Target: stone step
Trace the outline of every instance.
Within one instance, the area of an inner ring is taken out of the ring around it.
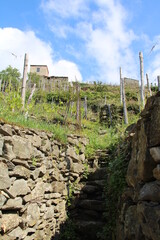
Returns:
[[[99,168],[95,170],[90,172],[90,173],[87,180],[101,180],[106,179],[107,175],[106,168]]]
[[[78,202],[78,206],[83,209],[92,210],[94,210],[100,212],[104,211],[104,202],[99,200],[95,200],[85,199],[86,200],[81,200]]]
[[[100,221],[76,221],[75,223],[77,226],[78,236],[79,234],[80,239],[87,240],[98,240],[97,234],[102,231],[104,224],[104,222]]]

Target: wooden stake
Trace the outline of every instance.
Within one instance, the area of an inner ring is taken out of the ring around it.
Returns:
[[[27,104],[30,104],[32,98],[36,88],[36,84],[35,83],[32,89],[31,93],[28,100]]]
[[[110,104],[106,105],[108,106],[108,109],[110,121],[110,125],[112,125],[112,117],[111,113]]]
[[[105,97],[105,104],[104,102],[105,106],[107,101],[106,100],[106,95]]]
[[[141,104],[144,109],[144,75],[143,60],[143,53],[141,52],[139,52],[140,66],[140,71],[141,85]]]
[[[149,81],[149,78],[147,72],[146,74],[147,86],[149,94],[149,96],[152,96],[152,93]]]
[[[158,91],[160,91],[160,76],[157,76],[158,86]]]
[[[77,99],[77,112],[76,116],[78,128],[80,129],[81,127],[81,109],[80,94],[80,87],[77,81],[76,85],[76,89]]]
[[[22,98],[22,109],[24,109],[25,102],[25,98],[26,84],[27,77],[28,65],[28,54],[27,53],[25,54],[24,63],[23,75],[22,86],[21,96]]]
[[[124,119],[124,123],[127,124],[128,124],[128,117],[126,104],[125,89],[124,82],[124,78],[122,78],[122,93],[123,107]]]
[[[84,114],[85,112],[84,117],[86,120],[87,118],[87,97],[85,95],[84,108]]]
[[[120,103],[121,105],[123,100],[121,99],[123,98],[122,95],[122,70],[120,66]]]

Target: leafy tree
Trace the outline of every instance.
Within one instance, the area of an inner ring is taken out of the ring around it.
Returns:
[[[9,86],[10,90],[11,88],[15,90],[18,90],[20,83],[21,79],[21,75],[18,69],[14,68],[13,68],[9,65],[6,69],[1,71],[0,74],[0,79],[2,80],[1,85],[2,83],[2,89],[5,91]]]
[[[37,87],[40,81],[40,77],[36,72],[34,73],[28,73],[28,77],[29,81],[31,84],[31,85],[36,84]]]

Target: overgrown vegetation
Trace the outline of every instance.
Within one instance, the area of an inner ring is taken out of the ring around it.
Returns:
[[[69,87],[67,92],[61,89],[56,90],[53,92],[48,92],[41,89],[37,89],[29,105],[27,102],[31,92],[31,88],[27,88],[25,107],[22,112],[21,89],[21,80],[19,71],[9,66],[7,69],[0,72],[1,85],[0,86],[0,117],[5,121],[25,127],[48,131],[53,133],[53,138],[58,140],[63,143],[67,143],[67,133],[77,133],[85,136],[89,138],[89,143],[86,147],[86,156],[89,157],[93,156],[96,150],[101,150],[108,149],[110,156],[107,169],[108,173],[108,179],[106,187],[106,211],[105,215],[106,223],[103,233],[99,234],[100,239],[108,240],[114,239],[114,234],[119,200],[125,186],[125,178],[129,155],[128,145],[124,141],[124,133],[126,126],[123,122],[123,116],[122,107],[120,103],[120,90],[119,86],[104,85],[100,82],[92,84],[81,84],[81,90],[80,94],[81,104],[81,128],[77,128],[76,115],[76,105],[77,97],[75,91],[75,83],[73,83],[73,87]],[[128,110],[129,124],[136,122],[139,117],[140,106],[139,101],[139,89],[128,89],[126,91],[127,108]],[[105,104],[109,104],[115,106],[112,112],[112,116],[115,121],[114,124],[99,121],[100,110]],[[69,218],[66,224],[65,230],[60,237],[60,239],[71,240],[78,240],[75,226]],[[74,194],[73,193],[77,184],[76,182],[69,186],[68,206],[70,205]],[[29,83],[39,85],[39,77],[35,74],[29,74]],[[84,109],[83,105],[85,97],[87,98],[87,117],[84,119]],[[88,177],[88,166],[84,165],[85,170],[83,175],[84,179]],[[36,159],[32,159],[33,165],[36,165]],[[151,89],[157,92],[157,87]],[[77,155],[81,149],[77,148]]]
[[[106,223],[102,233],[98,234],[100,239],[103,240],[114,240],[116,235],[115,230],[116,232],[116,221],[117,219],[121,196],[125,187],[126,187],[126,179],[125,181],[126,173],[127,169],[130,158],[130,153],[131,151],[130,146],[130,142],[127,142],[124,135],[124,137],[120,139],[119,140],[116,144],[111,145],[109,151],[109,162],[107,168],[108,178],[106,183],[105,192],[106,196],[105,197],[106,201],[105,204],[106,206],[104,216]]]

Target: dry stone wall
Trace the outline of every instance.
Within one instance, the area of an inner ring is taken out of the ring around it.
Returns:
[[[136,126],[135,131],[131,133],[132,139],[132,150],[131,159],[129,163],[127,174],[127,179],[128,187],[124,193],[122,197],[122,203],[120,215],[118,220],[117,229],[117,240],[159,240],[160,238],[160,92],[157,95],[150,98],[148,100],[145,108],[141,114],[141,118],[138,122]]]
[[[76,181],[78,182],[84,173],[84,164],[86,160],[84,154],[85,146],[87,143],[87,139],[79,136],[68,135],[68,145],[63,145],[53,139],[52,134],[41,131],[37,131],[29,129],[25,129],[2,122],[0,124],[0,239],[7,240],[23,239],[26,240],[43,240],[56,239],[56,237],[59,233],[60,227],[66,220],[66,203],[68,196],[69,184]]]

